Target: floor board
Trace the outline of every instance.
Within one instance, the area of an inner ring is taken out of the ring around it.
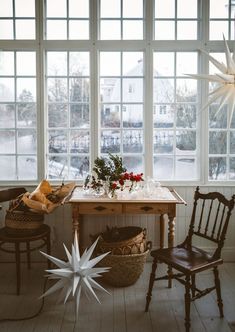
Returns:
[[[32,264],[31,271],[22,263],[22,283],[20,296],[15,296],[15,265],[1,262],[0,267],[0,332],[76,332],[158,332],[184,332],[184,287],[174,280],[172,289],[166,288],[166,282],[160,281],[155,284],[148,314],[144,312],[146,294],[151,267],[151,263],[146,263],[144,271],[136,284],[128,287],[118,288],[102,284],[110,294],[96,292],[102,304],[100,304],[91,298],[90,302],[85,296],[81,297],[78,320],[75,322],[75,312],[73,300],[68,301],[66,305],[57,302],[57,293],[45,298],[45,305],[40,315],[30,320],[16,321],[1,321],[5,318],[19,318],[31,315],[37,311],[41,303],[39,298],[43,290],[45,264]],[[216,294],[212,293],[192,303],[191,308],[191,332],[235,332],[235,263],[225,263],[220,268],[220,272],[224,305],[224,318],[220,320],[216,299]],[[208,287],[213,281],[213,274],[206,272],[201,274],[197,281],[200,287]],[[158,274],[164,273],[165,267],[160,264]]]

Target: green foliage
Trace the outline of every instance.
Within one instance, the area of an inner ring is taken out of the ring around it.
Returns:
[[[121,174],[125,173],[127,169],[123,166],[122,162],[122,158],[116,155],[112,155],[110,152],[108,161],[106,158],[101,157],[101,158],[97,157],[94,162],[94,164],[93,171],[97,174],[97,178],[104,181],[107,180],[107,176],[109,179],[109,181],[116,181],[120,179]]]

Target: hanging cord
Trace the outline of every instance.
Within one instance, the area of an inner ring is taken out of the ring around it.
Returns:
[[[37,312],[34,314],[30,316],[23,317],[17,318],[6,318],[0,319],[0,323],[10,321],[20,321],[29,320],[34,318],[38,316],[42,311],[44,306],[45,298],[46,297],[42,297],[41,302],[41,304]],[[47,277],[44,282],[43,290],[43,294],[45,293],[48,280],[48,277]]]

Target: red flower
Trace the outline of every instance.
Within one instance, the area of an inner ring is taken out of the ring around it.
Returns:
[[[119,181],[119,183],[122,187],[124,184],[124,179],[122,177]]]
[[[115,183],[112,183],[112,189],[116,189],[117,187],[117,183],[113,182]]]

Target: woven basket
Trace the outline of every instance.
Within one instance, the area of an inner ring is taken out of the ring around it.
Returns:
[[[27,234],[34,232],[37,229],[43,224],[44,219],[44,215],[42,214],[30,212],[16,211],[18,210],[10,211],[8,210],[6,213],[5,220],[5,224],[8,233],[12,233],[23,232]]]
[[[103,280],[109,284],[113,286],[119,287],[128,286],[134,284],[138,279],[143,271],[144,266],[149,250],[144,251],[146,252],[140,254],[124,255],[114,255],[110,254],[105,257],[99,264],[100,266],[105,267],[111,267],[109,272],[103,274]]]
[[[119,234],[120,238],[125,238],[125,240],[119,241],[114,241],[113,239],[109,239],[105,237],[105,233],[103,233],[101,237],[99,242],[98,247],[99,252],[104,253],[110,251],[112,255],[123,255],[138,254],[146,252],[146,229],[142,229],[141,227],[131,226],[124,227],[118,228],[116,229]]]

